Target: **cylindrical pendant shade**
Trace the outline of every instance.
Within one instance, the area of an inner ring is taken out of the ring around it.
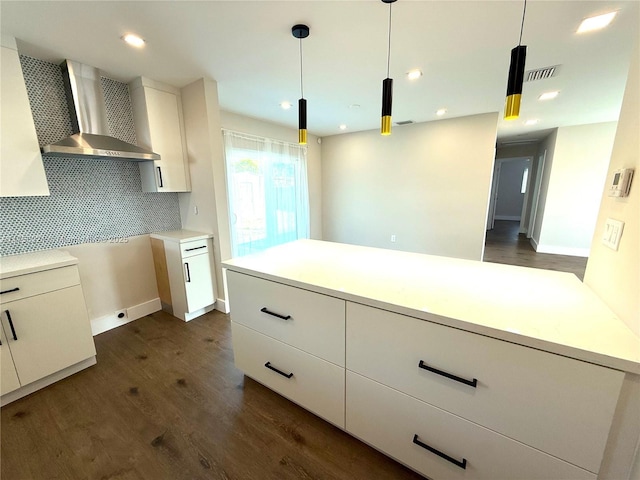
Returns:
[[[512,49],[511,54],[511,60],[508,81],[504,115],[504,119],[507,120],[518,118],[520,109],[520,103],[523,86],[526,55],[526,46],[520,45]]]
[[[299,144],[306,145],[307,143],[307,104],[306,99],[302,98],[298,101],[299,111]]]
[[[383,81],[382,104],[381,133],[381,135],[390,135],[391,133],[392,100],[393,82],[392,78],[387,78]]]

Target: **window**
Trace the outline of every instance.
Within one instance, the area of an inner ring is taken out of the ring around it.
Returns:
[[[306,159],[306,147],[270,139],[223,130],[225,148],[227,183],[230,214],[232,253],[234,257],[257,252],[276,245],[303,238],[309,238],[309,210]]]

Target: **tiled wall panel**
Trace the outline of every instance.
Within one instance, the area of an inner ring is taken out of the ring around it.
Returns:
[[[43,159],[51,194],[49,197],[18,197],[0,198],[0,255],[7,255],[84,243],[127,241],[127,237],[151,232],[178,229],[181,225],[177,193],[142,193],[138,165],[134,162],[109,159],[50,157],[44,155]],[[57,141],[71,134],[71,125],[59,66],[26,56],[20,56],[39,141],[41,145]],[[136,142],[128,85],[104,77],[102,83],[105,94],[110,133],[114,136],[130,143]]]

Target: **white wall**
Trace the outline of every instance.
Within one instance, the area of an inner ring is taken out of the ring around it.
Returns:
[[[142,235],[127,238],[121,243],[99,243],[83,244],[59,248],[68,252],[79,260],[79,272],[88,313],[94,335],[127,322],[118,320],[115,315],[116,311],[130,309],[128,321],[136,319],[160,309],[154,266],[149,235]]]
[[[605,192],[601,197],[601,204],[596,224],[590,256],[587,265],[584,282],[596,292],[602,299],[636,334],[640,336],[640,143],[639,139],[640,125],[640,79],[639,66],[640,50],[636,44],[621,110],[607,177],[608,181],[612,178],[612,171],[621,168],[635,168],[635,175],[629,197],[623,198],[608,197]],[[604,230],[604,224],[608,217],[626,222],[618,251],[614,251],[601,244],[600,240]],[[640,456],[637,471],[640,479]]]
[[[181,89],[192,191],[179,194],[182,224],[184,229],[206,232],[214,234],[214,259],[218,292],[216,309],[227,311],[226,298],[221,265],[221,261],[231,257],[227,196],[221,133],[217,86],[216,82],[210,79],[201,79]],[[197,205],[198,213],[194,210]]]
[[[307,169],[309,196],[310,220],[310,235],[312,239],[322,239],[322,201],[321,160],[322,150],[317,137],[308,133],[307,164]],[[225,111],[220,111],[222,128],[292,143],[298,143],[298,130],[253,118]]]
[[[543,210],[538,212],[534,234],[537,252],[582,256],[588,256],[598,213],[600,198],[613,145],[617,122],[602,123],[558,128],[556,132],[546,139],[543,146],[547,151],[541,198]]]
[[[322,146],[322,181],[323,234],[324,240],[478,260],[482,258],[488,202],[494,158],[498,113],[480,115],[395,127],[391,136],[383,138],[377,130],[338,135],[324,138]],[[396,242],[392,244],[389,237],[396,234]]]

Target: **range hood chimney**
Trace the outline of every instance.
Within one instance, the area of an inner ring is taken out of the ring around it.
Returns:
[[[73,61],[65,60],[61,66],[73,131],[73,135],[55,143],[42,147],[42,153],[54,156],[81,156],[93,158],[107,158],[136,161],[160,160],[160,155],[110,136],[108,129],[105,101],[102,89],[100,71],[96,68]]]

